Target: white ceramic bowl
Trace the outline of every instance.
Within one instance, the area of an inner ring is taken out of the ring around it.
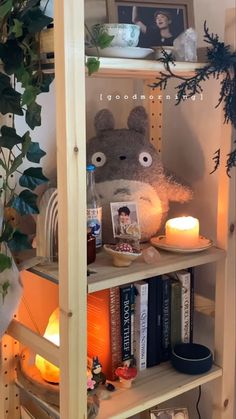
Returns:
[[[104,245],[104,250],[111,256],[112,256],[113,265],[117,267],[127,267],[143,253],[139,252],[141,253],[134,253],[122,252],[114,250],[116,246]]]
[[[135,47],[138,45],[140,32],[140,28],[138,25],[121,23],[107,23],[109,24],[104,24],[100,25],[100,30],[103,30],[107,32],[109,36],[114,36],[114,37],[110,45],[110,46],[117,47]]]

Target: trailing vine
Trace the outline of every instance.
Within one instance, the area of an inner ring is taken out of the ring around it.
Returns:
[[[4,208],[0,225],[0,244],[6,243],[12,251],[19,251],[31,247],[27,236],[19,230],[19,216],[38,213],[37,200],[37,194],[33,192],[37,186],[49,181],[44,175],[41,167],[34,167],[35,163],[39,164],[42,157],[46,154],[40,147],[39,143],[32,140],[29,129],[22,135],[18,134],[15,127],[15,115],[22,116],[31,130],[41,125],[41,107],[37,102],[37,98],[40,93],[49,91],[49,87],[54,75],[44,73],[40,60],[40,32],[52,22],[51,18],[45,15],[47,4],[43,10],[40,6],[40,0],[0,0],[0,59],[2,63],[0,71],[0,111],[2,115],[10,114],[12,121],[11,126],[1,125],[0,132],[0,151],[1,181],[1,200]],[[0,252],[0,273],[11,266],[11,258],[4,253]],[[9,286],[7,282],[0,285],[0,293],[4,299]],[[19,185],[23,188],[20,193],[16,192],[17,181],[12,184],[16,172],[19,177]],[[34,166],[22,171],[21,166],[26,160],[33,162]]]
[[[218,102],[215,107],[223,105],[225,123],[231,123],[236,129],[236,51],[232,52],[229,45],[219,41],[219,35],[210,33],[205,21],[204,26],[204,41],[208,44],[207,51],[207,64],[201,68],[196,69],[194,75],[190,77],[186,77],[176,74],[173,68],[176,64],[172,55],[163,50],[163,58],[159,58],[164,65],[165,71],[160,73],[160,76],[156,77],[157,81],[150,86],[154,88],[166,89],[169,79],[177,79],[180,83],[176,86],[177,92],[177,97],[176,106],[184,100],[202,92],[203,90],[202,83],[208,80],[212,77],[216,79],[222,78],[220,84],[220,92]],[[236,148],[229,153],[226,165],[227,174],[229,175],[231,169],[236,166]],[[218,149],[213,158],[215,165],[213,172],[217,169],[220,163],[220,152]]]

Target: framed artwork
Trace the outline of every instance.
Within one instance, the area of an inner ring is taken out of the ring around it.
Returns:
[[[114,238],[122,238],[139,239],[141,235],[139,223],[138,212],[136,202],[117,202],[113,203],[110,203],[113,232]]]
[[[106,0],[107,4],[107,12],[109,22],[116,23],[126,23],[137,24],[140,28],[140,36],[138,46],[146,48],[161,46],[172,46],[174,39],[187,29],[190,27],[194,27],[194,21],[193,0],[164,0],[160,1],[154,0],[150,1],[138,0]]]
[[[173,408],[175,409],[169,408],[171,409],[168,408],[164,409],[151,410],[150,415],[150,419],[189,419],[188,410],[185,408]]]

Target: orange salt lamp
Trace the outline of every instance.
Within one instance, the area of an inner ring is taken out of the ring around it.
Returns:
[[[41,374],[42,378],[46,381],[51,383],[58,384],[59,382],[60,371],[59,368],[49,362],[39,355],[36,355],[35,362],[36,367],[38,368]],[[44,337],[48,340],[59,346],[60,343],[59,338],[59,308],[57,308],[51,315],[45,332]]]

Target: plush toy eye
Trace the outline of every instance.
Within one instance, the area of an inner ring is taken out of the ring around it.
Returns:
[[[142,166],[146,167],[150,167],[152,163],[152,155],[151,157],[150,153],[146,152],[143,152],[139,154],[139,161]]]
[[[104,153],[100,152],[97,152],[92,155],[92,164],[97,167],[100,167],[104,165],[106,161],[106,157]]]

